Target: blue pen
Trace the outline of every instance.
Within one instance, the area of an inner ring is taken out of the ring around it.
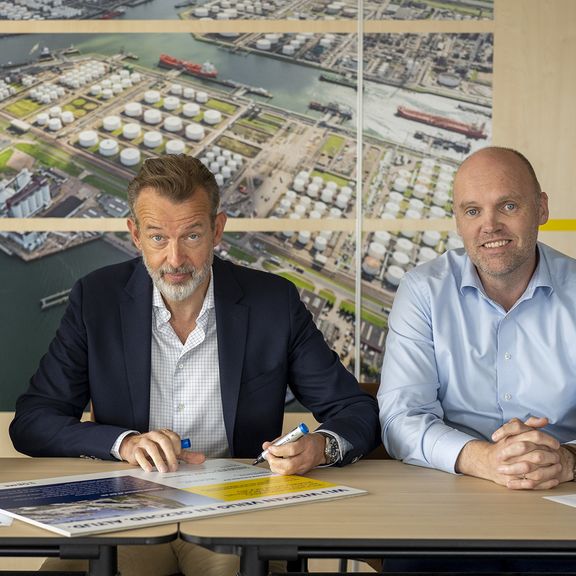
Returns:
[[[185,439],[181,439],[181,448],[184,449],[189,449],[191,446],[191,442],[189,438],[183,438]]]
[[[290,432],[273,443],[274,446],[280,446],[290,442],[294,442],[309,432],[308,427],[304,423],[300,423],[295,429]],[[258,464],[264,461],[265,457],[268,453],[268,448],[259,455],[252,465]]]

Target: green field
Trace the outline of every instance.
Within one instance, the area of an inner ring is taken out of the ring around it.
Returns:
[[[331,157],[336,157],[343,145],[345,140],[344,138],[333,134],[328,137],[326,141],[322,147],[321,152]]]
[[[12,157],[13,151],[11,148],[9,148],[0,153],[0,170],[4,171],[5,170],[10,159]]]
[[[19,150],[33,157],[40,162],[43,166],[56,168],[65,172],[73,176],[78,176],[82,171],[77,164],[73,162],[71,156],[55,147],[44,144],[39,144],[19,143],[14,146]]]
[[[320,297],[325,299],[328,302],[333,305],[335,305],[334,304],[336,300],[335,293],[330,290],[326,289],[322,289],[319,294]]]
[[[234,105],[214,98],[210,98],[206,104],[207,107],[221,112],[230,115],[234,114],[238,108],[238,107]]]
[[[238,248],[233,246],[228,251],[230,256],[237,260],[243,261],[249,264],[256,262],[257,258]]]
[[[431,0],[421,0],[425,3],[431,7],[434,7],[440,9],[449,10],[460,14],[477,16],[480,9],[469,6],[463,6],[445,3],[446,2]],[[488,16],[492,17],[493,13],[493,10],[486,7],[483,13],[484,17]]]
[[[288,272],[280,272],[278,275],[283,277],[289,280],[298,288],[306,289],[313,292],[315,287],[313,284],[295,275]]]
[[[260,118],[256,118],[252,119],[243,118],[236,123],[242,126],[246,126],[256,130],[262,131],[272,136],[275,135],[279,128],[276,124],[269,123],[265,121]]]
[[[41,106],[41,105],[27,98],[22,99],[12,103],[5,108],[5,110],[14,116],[18,118],[22,118],[27,116],[37,111]]]
[[[126,199],[126,189],[128,182],[122,179],[116,178],[108,173],[105,173],[92,169],[93,174],[86,176],[83,181],[93,186],[98,190],[106,193],[110,195]]]
[[[218,141],[218,145],[224,148],[229,150],[234,153],[238,153],[245,157],[254,158],[260,151],[260,149],[250,145],[226,136],[222,136]]]
[[[386,329],[388,324],[386,317],[374,313],[362,308],[361,317],[362,320],[382,329]],[[348,313],[355,314],[355,306],[353,302],[349,300],[343,300],[340,305],[340,310]]]
[[[311,177],[320,176],[326,183],[332,181],[336,183],[339,187],[351,185],[349,181],[336,175],[315,170],[311,173]]]

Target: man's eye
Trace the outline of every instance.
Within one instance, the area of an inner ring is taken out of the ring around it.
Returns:
[[[505,209],[508,211],[512,211],[516,209],[516,204],[511,202],[505,204]]]
[[[192,233],[194,234],[189,234],[188,238],[192,240],[196,240],[200,238],[199,234],[196,234]]]
[[[155,242],[159,242],[164,238],[160,235],[153,235],[152,237],[151,235],[151,240]]]
[[[478,210],[475,208],[470,208],[465,211],[465,213],[466,215],[471,216],[475,216],[478,214]]]

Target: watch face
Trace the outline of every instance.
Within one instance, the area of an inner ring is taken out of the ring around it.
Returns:
[[[338,444],[335,438],[330,436],[326,436],[325,445],[325,457],[328,464],[332,464],[336,462],[340,457]]]

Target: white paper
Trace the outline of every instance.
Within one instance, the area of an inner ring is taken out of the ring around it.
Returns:
[[[0,527],[7,527],[11,525],[13,521],[13,518],[9,516],[2,514],[0,514]]]

